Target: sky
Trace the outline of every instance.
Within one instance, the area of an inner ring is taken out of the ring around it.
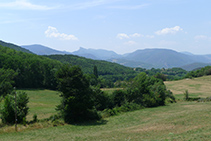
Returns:
[[[25,45],[40,44],[57,50],[73,52],[77,50],[81,47],[85,48],[100,49],[104,49],[114,51],[119,54],[129,53],[139,49],[158,48],[172,49],[179,52],[187,51],[196,54],[211,54],[211,1],[209,0],[76,0],[11,0],[0,0],[0,40],[20,45]]]

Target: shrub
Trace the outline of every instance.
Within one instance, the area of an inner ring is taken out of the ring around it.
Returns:
[[[110,109],[114,107],[114,103],[112,97],[113,96],[110,96],[106,93],[101,90],[99,89],[101,88],[96,87],[92,87],[93,93],[93,97],[94,105],[97,110],[102,111],[105,109]]]
[[[37,114],[34,114],[33,117],[33,122],[37,122],[38,121],[37,116]]]
[[[126,97],[126,92],[122,90],[115,90],[112,95],[113,95],[113,97],[114,105],[120,107],[120,106],[125,104],[127,100]]]
[[[187,89],[184,93],[184,100],[188,101],[189,97],[189,93]]]

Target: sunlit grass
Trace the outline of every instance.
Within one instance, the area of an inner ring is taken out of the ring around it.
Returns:
[[[23,126],[19,126],[20,130],[17,134],[13,131],[1,131],[9,128],[14,129],[14,127],[3,127],[0,131],[0,140],[76,140],[210,140],[211,136],[211,122],[210,118],[211,108],[211,102],[193,102],[179,101],[176,103],[171,104],[154,108],[147,108],[131,112],[123,113],[119,115],[103,119],[105,120],[94,122],[90,122],[78,125],[67,125],[54,127],[47,123],[38,123],[31,128],[27,129]],[[210,88],[211,76],[207,77],[203,77],[191,80],[183,80],[170,82],[166,82],[167,88],[173,91],[178,99],[183,99],[185,90],[189,90],[189,97],[206,97],[211,96],[211,86]],[[56,114],[55,106],[59,103],[60,99],[56,91],[40,90],[37,91],[30,90],[26,91],[31,99],[29,106],[32,108],[30,112],[29,117],[35,113],[39,116],[48,117],[44,112],[51,114]],[[116,89],[104,89],[104,91],[108,91],[111,93]]]
[[[107,118],[102,122],[94,122],[78,125],[66,125],[62,126],[45,128],[41,129],[31,130],[27,130],[23,132],[18,133],[14,133],[0,134],[1,140],[166,140],[164,139],[173,140],[209,140],[211,137],[211,123],[210,119],[211,107],[211,103],[207,102],[206,103],[188,102],[178,102],[180,103],[170,104],[170,105],[153,108],[148,108],[141,110],[125,113],[120,115]]]
[[[185,90],[188,90],[190,96],[195,96],[204,98],[206,97],[210,97],[211,95],[211,76],[203,76],[205,77],[201,77],[192,79],[187,79],[176,81],[169,81],[165,82],[166,85],[168,89],[170,89],[176,97],[176,98],[181,99],[182,95],[184,94]]]
[[[56,109],[55,111],[57,105],[59,104],[61,98],[59,97],[59,93],[57,91],[47,90],[22,90],[20,91],[24,91],[28,94],[29,98],[29,102],[28,104],[30,111],[29,109],[29,113],[27,117],[27,120],[32,120],[33,115],[36,114],[37,114],[38,119],[41,119],[48,118],[52,115],[57,113]]]

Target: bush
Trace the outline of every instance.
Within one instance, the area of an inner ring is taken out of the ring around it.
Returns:
[[[188,101],[189,97],[189,93],[187,89],[184,93],[184,100]]]
[[[106,93],[102,91],[97,87],[92,87],[93,93],[93,97],[94,105],[96,109],[96,110],[103,111],[105,109],[110,109],[114,107],[114,103],[112,97],[110,96]]]
[[[37,122],[38,121],[37,116],[37,114],[34,114],[33,117],[33,122]]]
[[[120,107],[120,106],[125,104],[127,100],[126,97],[126,92],[122,90],[115,90],[112,95],[113,95],[113,97],[114,105]]]

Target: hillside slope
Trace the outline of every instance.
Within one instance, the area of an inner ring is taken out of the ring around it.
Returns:
[[[41,45],[35,44],[33,45],[27,45],[21,46],[21,47],[31,51],[32,52],[38,55],[46,55],[61,54],[72,54],[70,52],[62,51],[55,50],[48,47]]]
[[[18,74],[16,78],[15,79],[15,86],[18,88],[43,88],[56,89],[57,84],[55,79],[54,76],[55,71],[63,64],[58,61],[56,61],[45,57],[23,52],[21,51],[17,51],[8,47],[4,47],[0,45],[0,68],[7,69],[11,69],[17,72]]]
[[[74,55],[49,55],[51,56],[46,56],[46,57],[60,61],[63,63],[68,63],[72,65],[77,65],[81,67],[83,72],[86,73],[92,74],[94,66],[97,66],[98,72],[98,74],[106,77],[106,76],[113,80],[114,81],[120,79],[126,79],[137,76],[137,72],[133,70],[133,68],[126,67],[122,65],[101,60],[94,60],[81,57]]]
[[[16,51],[20,51],[33,54],[32,52],[17,45],[10,43],[5,42],[0,40],[0,45],[6,47],[10,47],[8,48],[15,49]]]
[[[118,58],[122,57],[122,56],[118,54],[113,51],[111,51],[100,49],[87,49],[80,47],[80,49],[76,51],[72,52],[72,54],[85,57],[88,58],[100,60],[105,60],[114,58]]]

